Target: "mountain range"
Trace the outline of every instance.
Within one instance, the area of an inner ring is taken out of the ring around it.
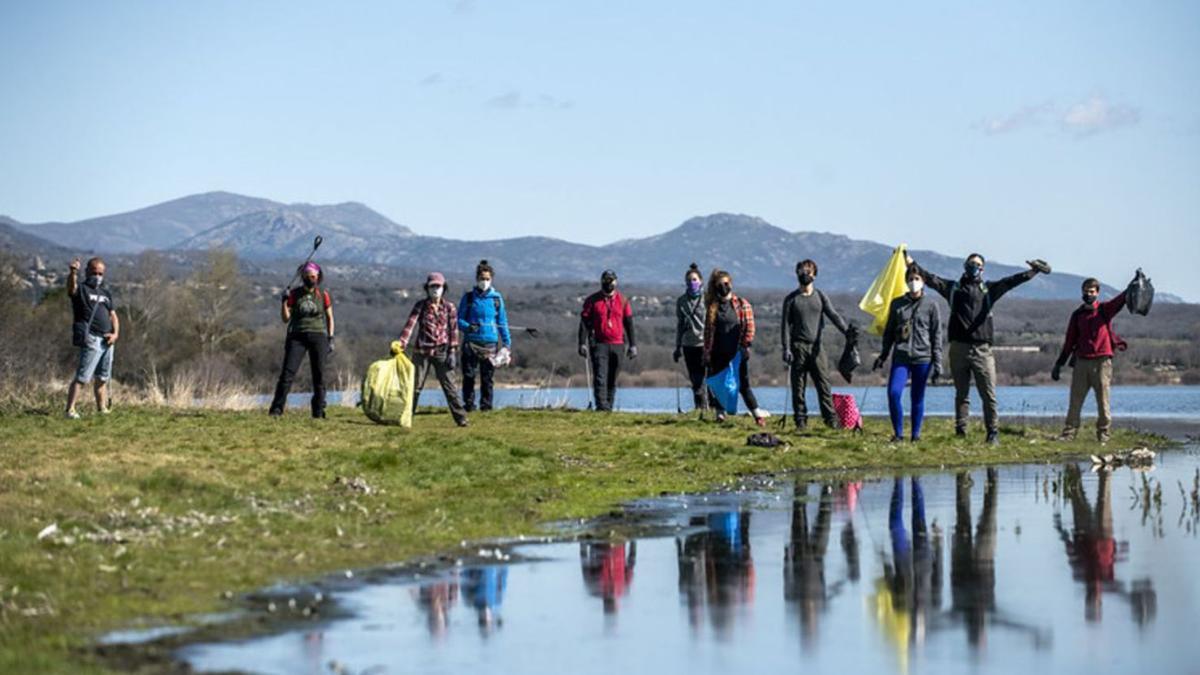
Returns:
[[[488,259],[502,277],[543,281],[596,280],[603,269],[615,269],[623,282],[662,284],[680,282],[688,265],[695,260],[706,271],[717,265],[729,271],[740,286],[758,288],[789,288],[795,285],[794,267],[798,259],[811,258],[819,263],[818,285],[830,291],[860,292],[866,289],[890,256],[893,246],[828,233],[787,231],[755,216],[725,213],[695,217],[662,234],[595,246],[546,237],[523,237],[482,241],[468,241],[420,235],[355,201],[331,205],[289,204],[224,192],[210,192],[180,198],[131,212],[66,223],[22,224],[0,215],[0,247],[49,255],[67,250],[129,255],[148,249],[187,252],[217,247],[234,249],[246,261],[261,262],[302,259],[310,252],[315,235],[324,237],[317,260],[347,264],[385,265],[415,271],[436,269],[453,276],[469,276],[479,259]],[[1082,276],[1058,272],[1037,277],[1014,292],[1030,298],[1077,298]],[[915,248],[909,253],[925,267],[942,276],[957,277],[961,271],[962,258]],[[994,279],[1026,268],[989,261],[987,275]],[[1160,293],[1163,300],[1177,299]]]

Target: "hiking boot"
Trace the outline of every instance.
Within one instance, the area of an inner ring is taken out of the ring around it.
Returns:
[[[894,435],[889,441],[889,444],[899,444],[904,442],[904,437]]]
[[[801,431],[805,431],[807,428],[807,422],[806,418],[794,418],[795,429],[797,432]]]
[[[1063,442],[1070,442],[1075,440],[1076,436],[1075,432],[1070,432],[1064,431],[1058,436],[1056,440]]]
[[[1000,446],[999,433],[997,430],[992,430],[987,433],[986,442],[988,445],[995,446]]]
[[[726,420],[726,414],[723,412],[718,412],[715,419],[719,423],[724,423]]]
[[[64,418],[71,420],[77,420],[81,419],[81,415],[74,410],[68,410],[64,412]]]
[[[919,436],[913,436],[910,440],[910,442],[914,444],[918,444],[921,440]]]
[[[326,419],[326,414],[324,410],[312,413],[312,419]]]
[[[469,426],[469,421],[466,417],[454,421],[459,428],[464,428]]]
[[[283,410],[275,410],[273,409],[269,411],[269,417],[276,418],[280,418],[283,414]]]
[[[1097,440],[1100,445],[1107,445],[1111,438],[1109,433],[1105,432],[1101,432],[1097,434]]]
[[[966,429],[963,427],[956,427],[955,432],[955,436],[958,438],[966,438],[967,434],[966,433]]]

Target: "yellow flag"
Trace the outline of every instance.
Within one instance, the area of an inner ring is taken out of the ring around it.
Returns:
[[[893,251],[891,258],[874,281],[859,303],[859,307],[874,318],[868,332],[877,335],[882,335],[886,324],[891,302],[902,295],[907,291],[905,277],[907,269],[906,258],[906,244],[902,244]]]

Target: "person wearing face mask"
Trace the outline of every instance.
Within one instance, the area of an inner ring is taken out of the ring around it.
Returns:
[[[462,296],[458,306],[458,325],[464,336],[462,359],[462,398],[467,412],[475,410],[475,383],[478,376],[480,385],[479,410],[488,411],[493,408],[493,393],[495,366],[491,360],[501,348],[511,349],[511,337],[506,307],[503,297],[493,286],[494,270],[487,260],[481,260],[475,271],[476,285]]]
[[[957,282],[942,278],[922,268],[909,257],[909,267],[916,270],[924,278],[926,285],[944,297],[950,305],[948,327],[950,368],[955,387],[955,423],[957,436],[965,438],[969,411],[969,389],[973,377],[983,405],[987,444],[999,444],[998,405],[995,390],[996,371],[992,345],[994,337],[992,311],[995,302],[1011,290],[1032,279],[1039,273],[1050,274],[1050,266],[1043,260],[1027,261],[1030,269],[990,283],[985,283],[983,277],[985,261],[982,255],[973,252],[964,262],[964,273]]]
[[[1108,301],[1099,303],[1100,281],[1089,277],[1082,284],[1082,305],[1071,314],[1063,346],[1051,373],[1052,380],[1060,380],[1062,367],[1073,361],[1068,411],[1061,436],[1061,440],[1073,440],[1079,430],[1081,411],[1089,390],[1094,391],[1097,408],[1097,440],[1103,444],[1109,440],[1111,424],[1109,395],[1112,377],[1112,359],[1116,351],[1125,351],[1127,344],[1117,336],[1112,327],[1112,320],[1126,304],[1126,291]]]
[[[901,442],[903,438],[903,391],[911,377],[911,441],[919,442],[924,414],[924,403],[926,384],[931,375],[936,382],[941,373],[943,328],[938,304],[924,296],[924,282],[918,270],[910,268],[906,274],[908,293],[892,301],[884,331],[882,349],[872,368],[876,370],[882,367],[890,354],[892,359],[888,382],[889,412],[894,431],[892,442]]]
[[[685,361],[695,409],[702,410],[707,408],[705,374],[703,363],[705,320],[705,307],[703,297],[703,282],[701,273],[696,263],[692,263],[685,274],[685,292],[676,300],[676,324],[675,347],[673,358],[677,364],[681,358]]]
[[[460,427],[468,426],[467,412],[461,399],[455,379],[459,330],[457,310],[453,303],[445,300],[446,283],[444,274],[433,272],[428,275],[424,288],[426,296],[415,304],[399,337],[400,346],[406,349],[412,343],[412,359],[414,367],[414,390],[413,405],[414,411],[430,369],[434,370],[455,423]]]
[[[283,414],[288,394],[306,352],[309,358],[312,384],[311,414],[313,418],[324,418],[326,404],[323,378],[326,360],[333,349],[334,333],[334,317],[331,295],[319,286],[323,281],[323,271],[315,262],[308,262],[298,270],[303,284],[300,288],[285,291],[282,297],[281,320],[288,325],[283,364],[269,411],[269,415],[277,417]]]
[[[583,302],[578,333],[578,349],[580,356],[591,359],[593,398],[596,411],[612,412],[622,349],[628,359],[635,359],[638,353],[635,339],[632,308],[630,304],[617,289],[617,274],[611,270],[605,270],[601,277],[601,289],[587,297]]]
[[[836,414],[833,407],[831,384],[821,342],[826,318],[844,335],[850,335],[854,329],[840,316],[827,296],[814,286],[819,267],[814,261],[807,259],[796,264],[796,271],[799,287],[784,299],[782,314],[782,337],[783,359],[789,368],[794,423],[798,431],[806,428],[808,415],[806,397],[807,383],[810,377],[817,392],[819,408],[824,424],[829,427],[836,427]]]
[[[100,257],[88,259],[86,266],[86,278],[81,284],[77,279],[80,262],[77,258],[70,263],[67,281],[67,292],[72,304],[74,344],[79,350],[76,374],[69,386],[65,417],[69,419],[80,419],[76,406],[80,387],[94,380],[93,388],[97,411],[101,414],[109,414],[108,383],[111,378],[115,342],[119,339],[120,325],[110,288],[103,282],[107,266]]]
[[[748,301],[733,294],[732,276],[727,271],[716,269],[711,273],[705,296],[706,311],[703,361],[709,378],[729,367],[737,354],[742,354],[738,370],[739,393],[758,426],[765,426],[766,411],[760,409],[755,395],[750,386],[748,371],[752,345],[756,331],[752,306]],[[714,397],[712,402],[717,411],[717,422],[724,422],[726,414],[718,399]]]

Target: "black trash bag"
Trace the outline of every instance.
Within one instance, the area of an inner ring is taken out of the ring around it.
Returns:
[[[747,436],[747,446],[763,447],[768,448],[785,447],[790,447],[787,442],[770,433],[758,433]]]
[[[1150,279],[1145,276],[1143,270],[1139,268],[1126,290],[1126,305],[1131,313],[1145,316],[1150,311],[1153,301],[1155,291]]]
[[[853,374],[856,368],[861,364],[861,360],[858,348],[859,331],[856,325],[851,324],[846,334],[845,346],[837,365],[837,369],[847,383],[851,383]]]

